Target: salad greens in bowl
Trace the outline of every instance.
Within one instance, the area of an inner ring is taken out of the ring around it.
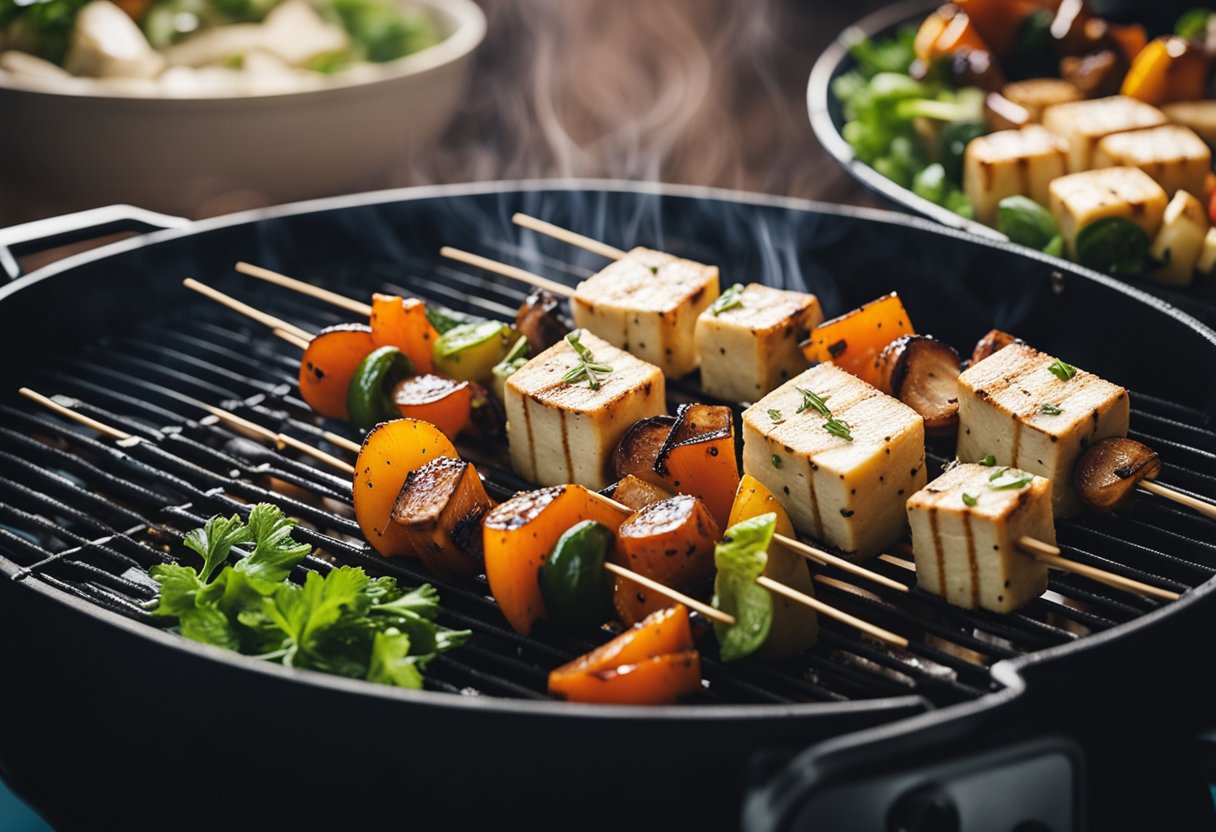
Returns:
[[[817,136],[833,156],[864,184],[900,205],[956,228],[1022,245],[1123,278],[1143,279],[1169,287],[1160,294],[1211,293],[1216,271],[1216,177],[1212,172],[1212,144],[1216,142],[1216,102],[1212,80],[1216,62],[1216,14],[1207,9],[1193,9],[1176,22],[1175,30],[1152,37],[1141,25],[1101,19],[1084,0],[958,0],[942,5],[914,1],[888,8],[845,31],[817,62],[808,90],[811,120]]]

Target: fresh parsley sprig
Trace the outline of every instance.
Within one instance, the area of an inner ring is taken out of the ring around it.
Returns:
[[[613,367],[597,362],[593,354],[581,341],[583,330],[579,329],[566,334],[565,339],[579,358],[579,363],[570,369],[563,377],[563,381],[574,384],[585,379],[590,389],[597,390],[601,387],[600,375],[613,372]]]
[[[738,308],[743,306],[741,296],[745,288],[743,284],[735,283],[724,291],[721,294],[710,307],[711,314],[716,317],[724,312],[734,308]]]
[[[149,573],[160,587],[159,597],[150,605],[154,616],[173,619],[183,637],[287,665],[406,687],[421,687],[423,668],[434,655],[462,644],[471,633],[446,629],[434,624],[440,598],[429,584],[407,592],[390,577],[371,579],[360,567],[336,566],[324,576],[309,571],[302,585],[287,580],[312,547],[291,538],[296,523],[275,506],[263,503],[253,506],[247,519],[214,517],[185,536],[184,544],[203,558],[202,571],[180,564],[158,564]],[[225,565],[236,546],[253,547],[238,550],[243,556],[235,564]]]
[[[1077,372],[1077,368],[1057,358],[1047,369],[1058,378],[1063,381],[1067,381],[1074,377]]]

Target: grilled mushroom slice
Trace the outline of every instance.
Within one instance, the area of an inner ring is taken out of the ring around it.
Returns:
[[[493,504],[485,491],[479,476],[472,464],[458,458],[441,457],[431,461],[409,474],[402,487],[392,511],[392,520],[402,528],[419,556],[428,567],[442,575],[472,576],[480,570],[483,559],[483,540],[481,521]]]
[[[572,330],[560,312],[562,300],[551,293],[540,288],[528,295],[516,314],[515,327],[526,338],[533,355],[538,354],[561,340]]]
[[[619,441],[613,453],[613,469],[615,476],[619,479],[631,474],[644,478],[655,479],[654,468],[660,452],[663,448],[675,422],[674,416],[660,415],[639,420],[629,428]]]
[[[1096,442],[1080,457],[1074,475],[1076,487],[1083,502],[1091,509],[1101,512],[1109,512],[1125,506],[1131,501],[1135,487],[1143,479],[1155,479],[1160,472],[1161,464],[1158,454],[1144,444],[1122,437],[1112,437]]]
[[[973,365],[979,362],[1007,346],[1014,343],[1024,343],[1020,338],[998,329],[992,329],[978,341],[972,353],[969,364]]]
[[[672,496],[671,492],[657,485],[630,474],[622,478],[614,485],[611,496],[615,501],[637,511],[653,503],[658,502]]]
[[[881,383],[880,388],[911,407],[924,418],[926,432],[931,435],[947,435],[957,430],[958,420],[958,395],[957,380],[961,370],[960,358],[952,347],[929,336],[921,335],[907,335],[892,341],[876,359]]]

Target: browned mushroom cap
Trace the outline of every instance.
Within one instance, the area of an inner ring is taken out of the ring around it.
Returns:
[[[619,479],[631,474],[646,478],[655,476],[653,470],[659,454],[662,449],[675,422],[674,417],[663,415],[640,420],[630,427],[619,441],[613,453],[613,468],[615,477]]]
[[[631,474],[624,477],[615,484],[611,495],[614,500],[636,511],[672,496],[671,492],[652,483]]]
[[[1127,60],[1118,48],[1106,48],[1081,56],[1065,56],[1060,63],[1061,77],[1076,86],[1086,98],[1110,96],[1118,93],[1129,65]]]
[[[961,363],[957,352],[947,344],[925,335],[910,335],[899,338],[887,345],[877,359],[883,390],[911,407],[924,418],[926,432],[932,435],[946,435],[958,429],[958,377],[961,371]]]
[[[1141,443],[1127,438],[1114,437],[1097,441],[1081,457],[1075,470],[1075,484],[1083,502],[1093,510],[1103,512],[1114,511],[1130,502],[1135,486],[1143,479],[1155,479],[1160,471],[1161,464],[1157,453]]]
[[[516,314],[516,329],[526,338],[533,355],[537,354],[562,340],[571,330],[561,313],[561,300],[549,292],[538,289],[528,295]]]
[[[1014,343],[1023,343],[1021,339],[999,329],[993,329],[980,339],[973,350],[969,363],[973,365],[990,356],[1001,349]]]

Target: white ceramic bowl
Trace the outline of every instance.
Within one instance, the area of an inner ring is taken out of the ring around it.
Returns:
[[[485,36],[485,16],[473,0],[412,0],[432,14],[444,38],[435,45],[394,62],[361,68],[323,87],[284,94],[179,98],[118,94],[90,89],[88,84],[57,88],[13,80],[0,81],[0,194],[36,194],[38,199],[77,208],[122,201],[186,216],[207,215],[240,208],[389,186],[414,156],[432,142],[451,119],[462,96],[472,52]]]

